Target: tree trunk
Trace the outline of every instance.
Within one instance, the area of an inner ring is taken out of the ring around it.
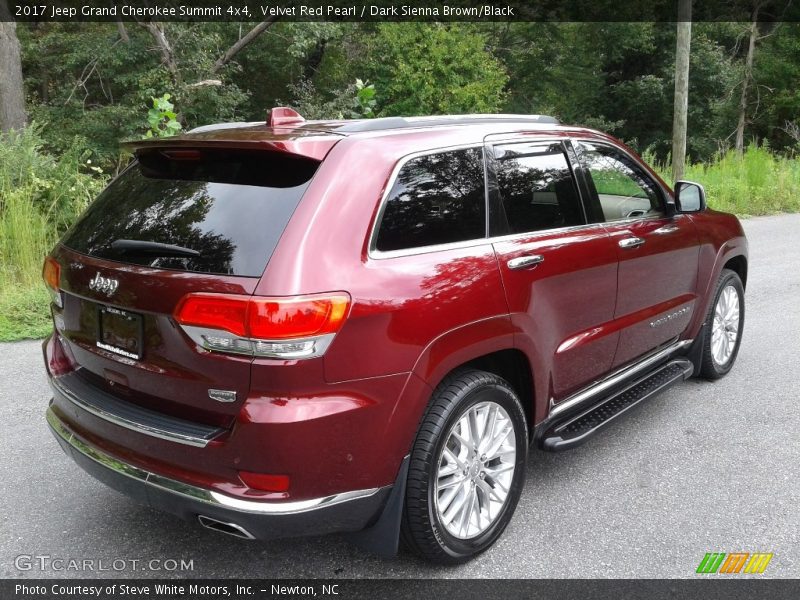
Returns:
[[[682,178],[686,159],[687,122],[688,116],[688,96],[691,32],[691,0],[679,0],[678,13],[675,72],[672,157],[673,180],[677,181]]]
[[[21,65],[20,47],[16,32],[16,23],[11,20],[7,5],[5,0],[0,0],[0,131],[5,131],[24,128],[27,120],[24,95],[24,88]]]
[[[180,86],[182,80],[180,71],[171,45],[165,34],[163,25],[156,22],[139,22],[140,25],[147,29],[155,41],[162,56],[162,61],[169,71],[172,77],[174,84]]]
[[[736,136],[735,147],[738,154],[743,154],[744,148],[744,131],[747,120],[748,94],[753,78],[753,66],[756,41],[758,34],[757,18],[760,5],[756,4],[753,14],[752,21],[749,28],[749,42],[748,49],[745,61],[745,68],[739,105],[739,113],[736,131]]]
[[[120,39],[126,44],[130,43],[130,38],[127,31],[125,24],[121,20],[117,20],[116,22]]]

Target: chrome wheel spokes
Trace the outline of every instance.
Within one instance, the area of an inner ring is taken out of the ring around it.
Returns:
[[[449,533],[457,538],[464,539],[475,537],[487,529],[497,518],[507,499],[513,479],[516,462],[516,437],[513,423],[505,409],[495,402],[483,402],[470,407],[455,424],[449,433],[439,458],[434,492],[438,517]]]
[[[733,285],[727,285],[720,294],[715,307],[713,319],[711,345],[711,354],[714,361],[718,366],[725,366],[731,359],[739,336],[740,302],[738,293]]]

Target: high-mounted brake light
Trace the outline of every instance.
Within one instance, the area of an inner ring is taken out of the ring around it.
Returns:
[[[197,150],[171,149],[173,150],[164,150],[160,153],[167,158],[172,160],[185,161],[196,161],[201,160],[204,156],[202,152]]]
[[[184,297],[175,309],[174,318],[197,343],[210,350],[240,353],[280,358],[308,358],[322,355],[345,320],[350,303],[350,296],[344,293],[337,293],[292,297],[267,298],[227,294],[193,293]]]
[[[42,276],[52,300],[60,309],[62,306],[62,301],[60,287],[60,266],[58,262],[51,257],[47,257],[44,262]]]

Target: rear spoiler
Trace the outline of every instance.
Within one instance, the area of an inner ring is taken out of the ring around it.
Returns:
[[[122,148],[138,156],[141,152],[176,149],[204,149],[204,148],[248,150],[285,153],[322,162],[333,146],[344,136],[329,133],[305,132],[300,133],[294,132],[290,135],[278,135],[267,132],[263,126],[232,129],[224,129],[200,133],[164,138],[128,141],[121,144]]]

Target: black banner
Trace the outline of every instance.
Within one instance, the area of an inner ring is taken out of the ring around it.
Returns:
[[[673,22],[677,20],[677,0],[622,1],[618,0],[516,0],[502,1],[450,0],[445,2],[428,0],[330,0],[326,2],[314,0],[66,0],[7,0],[9,14],[5,15],[0,2],[0,20],[13,20],[26,22],[161,21],[207,22],[216,21],[257,22],[276,19],[292,21],[486,21],[608,21],[631,22],[638,21]],[[752,21],[755,0],[694,0],[691,21]],[[800,21],[800,2],[793,0],[759,0],[758,5],[758,20],[763,22],[778,21]]]
[[[309,598],[329,598],[333,600],[409,598],[443,600],[451,598],[462,600],[520,599],[599,600],[656,600],[669,599],[736,600],[768,598],[772,600],[795,599],[800,595],[800,580],[768,580],[716,576],[682,580],[470,580],[323,580],[319,579],[301,580],[77,580],[0,580],[0,596],[5,600],[37,599],[42,600],[75,600],[125,598],[136,600],[189,598],[198,599],[264,600],[282,598],[304,599]]]

